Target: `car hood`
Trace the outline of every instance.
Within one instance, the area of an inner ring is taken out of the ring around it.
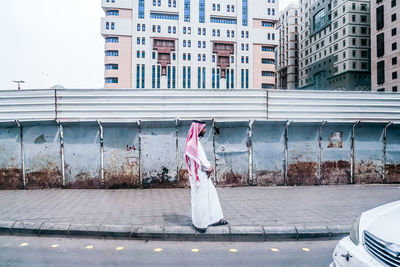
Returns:
[[[400,201],[396,201],[378,207],[367,211],[362,214],[360,220],[359,232],[361,237],[364,230],[366,230],[372,234],[387,242],[395,243],[396,244],[400,244]]]

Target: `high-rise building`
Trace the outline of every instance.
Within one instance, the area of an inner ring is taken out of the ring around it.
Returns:
[[[265,88],[275,88],[275,49],[278,41],[275,26],[278,15],[278,0],[253,1],[243,0],[196,0],[102,0],[102,6],[106,15],[102,20],[101,32],[105,39],[105,88]]]
[[[370,0],[364,0],[353,1],[349,0],[300,0],[301,23],[300,30],[300,89],[310,89],[359,90],[371,90],[370,67]]]
[[[279,38],[279,42],[277,50],[277,88],[282,89],[294,89],[298,88],[298,56],[299,38],[300,8],[297,2],[292,2],[286,9],[281,12],[277,25],[277,29]]]
[[[400,85],[400,70],[398,60],[400,60],[400,31],[400,21],[397,17],[400,13],[400,4],[399,0],[378,0],[371,2],[371,66],[372,90],[375,91],[398,92]]]

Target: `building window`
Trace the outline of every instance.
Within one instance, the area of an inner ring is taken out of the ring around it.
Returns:
[[[314,15],[313,22],[313,28],[314,32],[316,32],[322,30],[324,28],[327,21],[326,18],[327,18],[326,16],[325,9],[321,9],[318,13]]]
[[[109,50],[105,51],[105,56],[119,56],[119,52],[116,50]]]
[[[394,13],[393,15],[392,13],[391,20],[392,22],[396,21],[397,17],[396,19],[396,13]]]
[[[161,67],[159,64],[157,67],[157,87],[159,90],[160,86],[161,74]]]
[[[159,24],[157,27],[157,32],[160,33],[161,31],[161,26]]]
[[[267,52],[274,52],[274,48],[273,47],[263,46],[262,47],[262,51]]]
[[[144,18],[144,12],[145,4],[145,0],[138,0],[138,18]]]
[[[211,17],[210,20],[211,23],[215,23],[230,24],[236,24],[236,19],[220,18],[215,17]]]
[[[384,33],[381,33],[377,35],[377,57],[382,57],[384,54]]]
[[[242,0],[242,26],[247,26],[248,24],[248,0]]]
[[[140,58],[140,51],[138,49],[137,54],[137,58]]]
[[[136,88],[139,89],[140,87],[140,64],[137,64],[136,72],[137,70],[136,77]]]
[[[384,26],[384,6],[382,5],[383,6],[379,6],[376,10],[376,26],[377,30],[381,30]]]
[[[152,87],[154,90],[155,86],[156,74],[156,68],[154,64],[152,67]]]
[[[183,73],[182,71],[183,75],[183,84],[182,86],[185,90],[186,86],[186,68],[187,67],[183,66]]]
[[[106,29],[109,30],[109,22],[106,22]]]
[[[199,23],[205,23],[205,0],[199,0]]]
[[[275,64],[275,60],[271,59],[262,58],[262,64]]]
[[[119,11],[117,10],[109,10],[106,12],[106,16],[119,16]]]
[[[176,87],[176,68],[174,65],[172,68],[173,73],[172,71],[172,88],[175,89]],[[175,1],[174,2],[175,4]]]
[[[116,77],[107,77],[109,78],[105,78],[105,83],[107,84],[112,83],[116,83],[114,84],[118,83],[118,78]]]
[[[203,75],[202,86],[204,90],[206,86],[206,69],[207,68],[203,67],[203,70],[202,77]]]
[[[392,65],[396,65],[397,63],[397,57],[393,57],[392,60]]]
[[[173,26],[173,34],[177,33],[176,32],[176,28],[177,27]]]
[[[106,43],[118,43],[119,41],[119,37],[106,37]]]
[[[212,89],[215,89],[215,68],[212,68]]]
[[[391,7],[395,7],[396,5],[396,0],[392,0],[391,3]]]
[[[397,92],[397,86],[393,86],[395,87],[392,87],[392,92]]]
[[[393,72],[392,73],[392,79],[397,79],[397,71]]]
[[[380,61],[378,62],[377,63],[377,84],[383,84],[385,81],[385,70],[384,61]]]
[[[168,33],[171,33],[171,26],[168,26]]]
[[[392,36],[395,36],[397,33],[397,28],[393,28],[391,32],[392,32]]]
[[[397,49],[397,42],[393,43],[392,44],[392,51]]]
[[[275,73],[270,71],[262,71],[262,76],[274,77],[275,75]]]
[[[220,70],[221,69],[217,68],[217,89],[221,88],[220,87]]]
[[[142,89],[145,88],[145,66],[146,65],[142,64]]]
[[[246,87],[248,90],[249,86],[249,71],[250,70],[246,69]]]
[[[201,67],[198,67],[197,74],[198,78],[197,76],[198,80],[198,88],[201,88]]]
[[[186,22],[190,22],[190,0],[185,0],[184,5],[184,21]]]

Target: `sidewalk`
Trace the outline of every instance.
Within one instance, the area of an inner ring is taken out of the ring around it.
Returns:
[[[48,190],[26,191],[0,191],[0,234],[58,235],[65,236],[91,236],[113,238],[121,238],[179,240],[254,241],[299,239],[306,238],[337,238],[348,233],[352,222],[361,212],[379,205],[400,199],[400,185],[343,185],[339,186],[269,187],[251,187],[217,188],[225,218],[230,222],[229,226],[209,227],[205,234],[196,233],[191,227],[190,189],[111,190]]]

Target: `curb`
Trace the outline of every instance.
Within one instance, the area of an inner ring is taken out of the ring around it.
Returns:
[[[125,225],[86,224],[53,223],[41,221],[37,222],[21,221],[0,221],[0,235],[16,235],[47,236],[103,238],[108,239],[118,239],[180,241],[206,241],[229,242],[253,242],[276,241],[315,240],[332,240],[340,239],[349,234],[350,227],[345,225],[302,225],[297,226],[291,225],[287,226],[233,225],[213,227],[209,227],[205,233],[200,233],[196,231],[190,226],[167,225],[163,226],[155,225],[151,226]]]

